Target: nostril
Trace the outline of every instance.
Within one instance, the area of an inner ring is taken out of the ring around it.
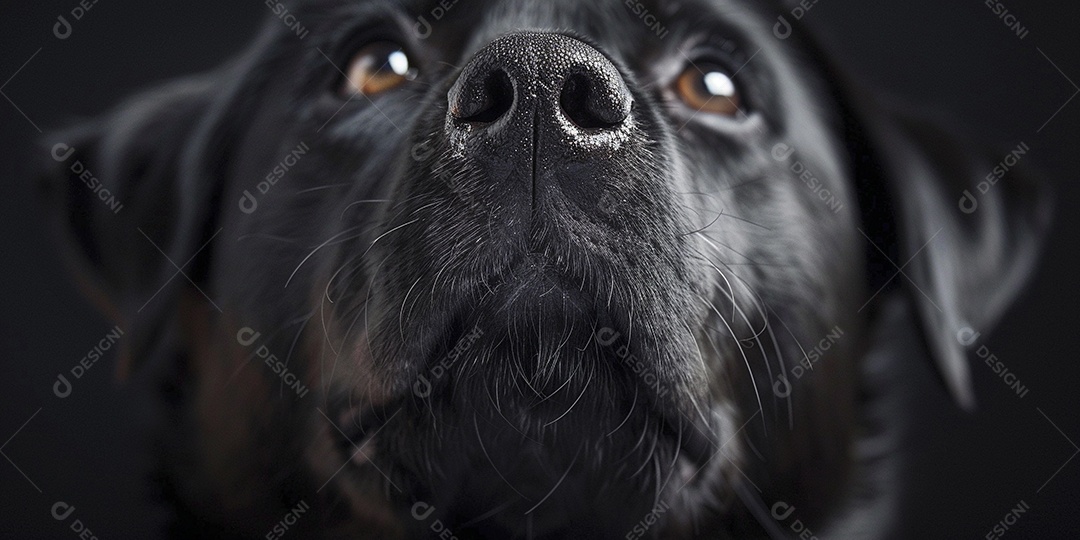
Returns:
[[[630,100],[624,90],[613,84],[609,91],[604,84],[599,85],[586,73],[574,73],[567,78],[560,97],[560,105],[566,115],[573,123],[582,128],[597,129],[608,129],[620,126],[629,114]]]
[[[497,69],[490,72],[478,89],[478,95],[472,96],[453,110],[452,113],[457,120],[468,123],[493,123],[509,111],[513,105],[514,99],[514,88],[509,76],[503,69]]]

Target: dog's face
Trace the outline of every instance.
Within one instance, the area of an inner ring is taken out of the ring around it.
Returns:
[[[684,509],[713,502],[699,492],[724,493],[742,450],[736,442],[712,457],[766,403],[770,412],[751,429],[780,421],[772,384],[798,360],[797,344],[816,342],[838,324],[846,331],[821,381],[845,381],[845,352],[858,342],[858,327],[843,321],[858,307],[856,223],[838,133],[829,125],[839,111],[814,105],[808,97],[821,82],[795,68],[764,17],[715,5],[648,6],[671,27],[664,40],[621,2],[487,5],[462,1],[445,14],[422,40],[413,33],[419,11],[377,3],[336,7],[314,2],[295,16],[319,25],[316,62],[288,35],[277,46],[289,50],[270,71],[303,75],[269,81],[259,112],[277,133],[259,129],[239,179],[264,177],[265,164],[303,143],[312,148],[249,216],[228,207],[225,229],[292,239],[302,248],[270,268],[252,251],[276,246],[264,241],[219,253],[240,276],[256,276],[275,298],[287,285],[318,311],[308,328],[335,374],[331,384],[363,406],[382,405],[381,416],[363,428],[378,456],[364,474],[381,484],[380,468],[403,490],[402,499],[428,502],[454,527],[498,509],[477,528],[542,536],[589,523],[607,535],[628,531],[660,501]],[[809,166],[838,203],[830,207],[789,166],[803,155],[773,156],[781,143],[810,151]],[[837,452],[842,453],[853,388],[842,384],[831,393],[836,419]],[[243,201],[253,187],[238,180],[224,201]],[[779,316],[803,335],[784,331]]]
[[[983,274],[960,277],[949,260],[1007,242],[1000,233],[1026,216],[985,218],[961,212],[955,203],[978,178],[967,171],[942,183],[937,159],[888,128],[868,127],[808,38],[776,10],[748,2],[386,2],[313,0],[288,6],[288,18],[273,20],[250,53],[216,75],[169,89],[64,142],[125,201],[125,214],[108,215],[91,200],[67,202],[64,223],[103,214],[72,240],[119,319],[137,328],[134,353],[185,356],[192,381],[190,427],[210,478],[185,491],[214,498],[205,512],[236,512],[258,533],[264,509],[251,509],[261,487],[343,504],[327,518],[340,531],[423,534],[436,519],[460,537],[562,537],[574,531],[594,537],[676,533],[698,530],[756,531],[748,516],[761,501],[792,501],[808,520],[820,519],[840,498],[853,460],[858,362],[872,318],[874,291],[887,280],[889,259],[901,263],[944,230],[943,245],[911,278],[939,300],[923,310],[932,349],[961,400],[966,376],[953,335],[965,325],[990,324],[1002,301],[987,309],[967,294],[1025,270],[995,254]],[[175,270],[150,243],[157,243],[191,280],[165,281]],[[64,186],[64,201],[87,196]],[[1032,197],[1009,204],[1030,210]]]

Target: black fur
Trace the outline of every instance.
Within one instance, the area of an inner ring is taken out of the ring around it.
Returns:
[[[892,492],[901,488],[879,458],[858,450],[880,426],[891,383],[876,370],[900,329],[917,326],[950,391],[964,407],[973,405],[960,331],[989,331],[1028,275],[1047,216],[1042,190],[1013,170],[965,214],[956,202],[989,173],[995,158],[858,90],[797,24],[785,35],[783,7],[735,0],[708,2],[492,2],[461,0],[436,15],[426,2],[307,0],[287,6],[309,32],[302,39],[274,16],[249,50],[218,70],[135,98],[104,118],[48,138],[52,155],[75,149],[42,178],[73,265],[131,337],[126,364],[155,363],[176,389],[166,451],[166,487],[178,505],[176,533],[263,538],[298,503],[312,508],[291,527],[310,537],[437,537],[436,521],[459,538],[782,537],[776,504],[791,506],[813,531],[855,533],[869,514],[886,537]],[[344,65],[360,46],[375,39],[400,42],[420,71],[415,80],[372,98],[339,95]],[[744,97],[736,119],[697,112],[674,99],[670,84],[685,65],[705,55],[727,65]],[[125,207],[115,214],[69,173],[75,159],[94,172]],[[305,392],[290,387],[274,370],[296,374]],[[264,191],[257,187],[270,173],[279,179]],[[556,83],[577,84],[568,100]],[[280,177],[273,168],[292,154]]]

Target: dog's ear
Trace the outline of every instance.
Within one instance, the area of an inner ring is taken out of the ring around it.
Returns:
[[[916,307],[926,344],[950,393],[964,409],[973,409],[975,402],[966,352],[980,335],[992,330],[1033,271],[1050,219],[1050,189],[1031,171],[1026,141],[996,150],[979,147],[967,138],[945,129],[941,118],[922,117],[911,108],[885,100],[850,77],[825,42],[800,21],[790,24],[783,17],[774,32],[782,40],[796,34],[801,57],[813,59],[840,109],[846,147],[853,160],[851,169],[858,195],[871,291],[874,295],[889,287],[903,287]]]
[[[175,322],[181,290],[201,285],[205,253],[197,251],[207,235],[206,228],[213,189],[205,184],[214,180],[194,173],[196,151],[193,147],[215,95],[212,79],[187,79],[131,99],[110,113],[45,137],[41,151],[44,163],[37,179],[66,264],[73,268],[81,288],[93,299],[96,305],[126,333],[118,373],[123,378],[132,364],[153,353],[149,345],[157,346],[168,339],[169,325]]]
[[[966,352],[980,334],[993,328],[1032,273],[1050,218],[1050,199],[1047,187],[1033,174],[1025,157],[1030,149],[1026,141],[998,151],[981,148],[927,120],[918,118],[895,107],[864,105],[857,114],[879,165],[878,174],[863,180],[880,182],[891,201],[897,258],[887,271],[904,287],[917,307],[923,332],[945,382],[959,404],[969,410],[975,405]]]
[[[944,382],[959,405],[970,410],[976,405],[966,351],[978,336],[994,326],[1031,275],[1051,216],[1048,188],[1031,172],[1026,156],[1030,149],[1023,141],[1008,149],[987,150],[940,126],[940,119],[923,119],[898,103],[886,102],[848,76],[813,38],[805,35],[807,47],[818,60],[841,111],[848,150],[853,159],[852,172],[856,185],[866,246],[871,293],[891,287],[903,287],[916,307],[926,342]]]

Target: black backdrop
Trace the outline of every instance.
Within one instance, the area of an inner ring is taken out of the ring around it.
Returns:
[[[923,504],[918,513],[903,517],[912,531],[935,531],[925,537],[982,538],[1022,499],[1030,508],[1007,533],[1007,538],[1076,538],[1080,527],[1080,460],[1070,461],[1080,437],[1077,385],[1080,380],[1076,277],[1080,185],[1074,180],[1080,163],[1080,100],[1069,101],[1080,89],[1080,48],[1074,22],[1080,20],[1080,3],[1010,0],[1007,5],[1029,32],[1019,39],[983,0],[890,2],[855,0],[818,0],[804,17],[863,78],[912,102],[949,113],[986,140],[1013,147],[1023,141],[1032,149],[1025,158],[1045,171],[1057,187],[1057,219],[1042,266],[1026,298],[1018,304],[987,345],[1030,390],[1021,399],[984,364],[972,363],[981,408],[973,415],[957,413],[940,393],[926,396],[919,414],[927,434],[919,459],[929,467],[926,477],[912,479]],[[150,466],[143,450],[148,407],[141,385],[114,383],[112,352],[74,383],[72,395],[60,400],[51,389],[58,373],[70,370],[107,332],[110,326],[76,293],[50,244],[27,177],[30,163],[50,157],[31,146],[40,133],[71,119],[97,114],[135,89],[175,76],[212,67],[251,38],[267,9],[262,2],[97,0],[64,41],[52,35],[56,17],[77,7],[77,0],[40,0],[33,2],[3,2],[0,29],[0,113],[1,185],[0,273],[0,412],[0,537],[74,538],[70,525],[77,518],[100,538],[154,538],[165,513],[154,505],[144,479]],[[76,508],[63,523],[49,514],[59,500]]]

